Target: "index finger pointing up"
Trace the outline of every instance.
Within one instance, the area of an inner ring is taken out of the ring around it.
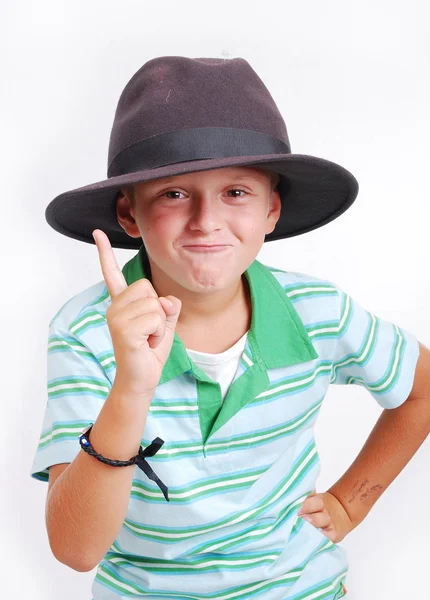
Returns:
[[[123,274],[117,263],[113,250],[108,237],[102,230],[98,229],[91,232],[96,243],[103,275],[107,288],[112,299],[119,295],[124,290],[128,287]]]

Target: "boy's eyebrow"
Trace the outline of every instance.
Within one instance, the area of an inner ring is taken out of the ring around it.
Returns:
[[[237,176],[233,175],[232,178],[237,179],[252,179],[258,182],[260,182],[262,178],[263,177],[257,177],[256,175],[248,174],[250,175],[245,175]]]

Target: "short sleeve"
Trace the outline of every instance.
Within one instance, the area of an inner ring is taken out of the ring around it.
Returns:
[[[100,363],[88,348],[75,336],[51,323],[48,336],[47,361],[47,399],[41,432],[30,474],[33,478],[43,481],[49,481],[49,466],[60,463],[70,463],[80,451],[79,434],[89,423],[94,423],[111,389],[111,383]]]
[[[357,384],[366,388],[382,408],[396,408],[406,400],[412,390],[415,372],[419,354],[419,344],[417,338],[410,332],[389,321],[381,319],[368,311],[341,289],[337,287],[338,293],[337,299],[338,303],[337,314],[338,321],[330,384]]]

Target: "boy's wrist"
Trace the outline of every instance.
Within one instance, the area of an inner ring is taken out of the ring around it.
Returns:
[[[360,515],[356,515],[350,510],[349,512],[346,506],[346,500],[343,494],[336,487],[336,483],[326,492],[331,495],[342,508],[350,523],[350,531],[356,528],[364,519],[367,515],[370,510],[366,512],[361,512]]]
[[[342,503],[333,492],[328,491],[322,494],[324,503],[331,517],[337,533],[337,542],[341,541],[359,524],[353,522],[353,521]]]
[[[134,402],[145,403],[149,404],[152,400],[155,390],[137,390],[128,382],[117,375],[113,383],[109,396],[113,396],[115,398],[121,399],[127,402]]]

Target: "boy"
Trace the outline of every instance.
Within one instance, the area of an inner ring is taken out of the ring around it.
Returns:
[[[360,522],[425,439],[429,429],[429,351],[408,332],[369,313],[335,284],[304,274],[267,267],[255,259],[264,242],[306,232],[337,218],[355,199],[358,188],[354,177],[340,166],[315,157],[292,155],[283,120],[263,83],[244,59],[191,59],[183,57],[161,57],[147,62],[129,81],[120,98],[111,135],[108,180],[60,195],[47,208],[47,220],[60,233],[97,245],[104,280],[71,298],[51,320],[48,359],[48,404],[31,476],[49,482],[46,517],[50,546],[58,560],[81,572],[98,567],[92,590],[93,600],[130,597],[199,598],[334,599],[344,596],[348,562],[339,542]],[[320,464],[312,430],[330,383],[363,385],[385,409],[363,452],[343,477],[326,493],[315,493]],[[112,247],[139,249],[120,271]],[[356,482],[366,486],[367,500],[357,494]]]

